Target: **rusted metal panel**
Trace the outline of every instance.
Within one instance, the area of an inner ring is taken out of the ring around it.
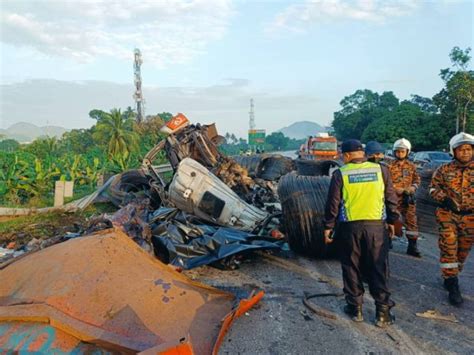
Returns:
[[[222,319],[239,312],[239,308],[231,312],[234,300],[234,295],[194,282],[148,255],[120,230],[109,229],[89,236],[75,239],[50,247],[15,261],[0,271],[0,325],[4,326],[10,322],[28,322],[48,324],[58,331],[64,332],[80,341],[92,344],[104,349],[125,352],[139,352],[165,345],[171,350],[175,348],[184,350],[179,346],[188,343],[184,348],[197,354],[208,354],[213,351],[220,332]],[[11,337],[0,338],[0,349],[11,349]],[[256,302],[260,298],[256,297],[247,302]],[[15,336],[19,336],[25,332],[17,332]]]

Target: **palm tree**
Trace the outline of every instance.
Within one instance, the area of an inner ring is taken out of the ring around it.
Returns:
[[[119,109],[112,109],[111,112],[106,114],[103,119],[98,122],[96,126],[98,132],[101,137],[108,139],[108,143],[107,147],[109,158],[116,160],[124,169],[125,163],[130,155],[130,153],[136,150],[138,145],[138,136],[131,128],[133,123],[133,119],[124,117]]]

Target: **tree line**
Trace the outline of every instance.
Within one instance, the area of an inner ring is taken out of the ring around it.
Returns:
[[[458,131],[474,132],[474,71],[467,69],[471,59],[470,48],[463,50],[455,46],[450,53],[451,67],[440,70],[439,75],[444,83],[444,87],[431,98],[422,97],[418,95],[412,95],[409,100],[400,101],[390,90],[380,94],[367,89],[357,91],[351,95],[344,97],[340,103],[342,108],[334,114],[332,125],[339,140],[354,138],[366,142],[370,140],[376,140],[382,143],[390,143],[401,137],[409,138],[415,150],[431,150],[446,149],[450,138]]]

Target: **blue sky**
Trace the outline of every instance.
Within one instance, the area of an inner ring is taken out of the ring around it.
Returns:
[[[302,119],[328,125],[342,98],[358,89],[370,89],[376,91],[393,91],[402,100],[413,94],[431,97],[442,88],[442,82],[438,76],[440,69],[449,66],[449,52],[453,46],[473,47],[473,3],[469,1],[326,1],[314,2],[198,0],[184,1],[47,1],[3,0],[1,4],[1,83],[0,129],[19,121],[28,121],[39,125],[54,124],[69,128],[90,126],[93,122],[86,114],[93,108],[107,109],[134,105],[131,97],[133,90],[132,51],[136,45],[142,50],[144,61],[142,72],[147,115],[165,111],[185,113],[193,121],[205,123],[216,121],[221,132],[230,131],[244,137],[247,127],[249,98],[255,98],[257,125],[272,131]]]

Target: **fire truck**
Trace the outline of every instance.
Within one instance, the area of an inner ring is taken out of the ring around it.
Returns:
[[[301,159],[314,160],[332,160],[339,159],[340,156],[338,150],[337,139],[327,133],[317,133],[316,136],[309,136],[306,142],[300,146],[298,154]]]

